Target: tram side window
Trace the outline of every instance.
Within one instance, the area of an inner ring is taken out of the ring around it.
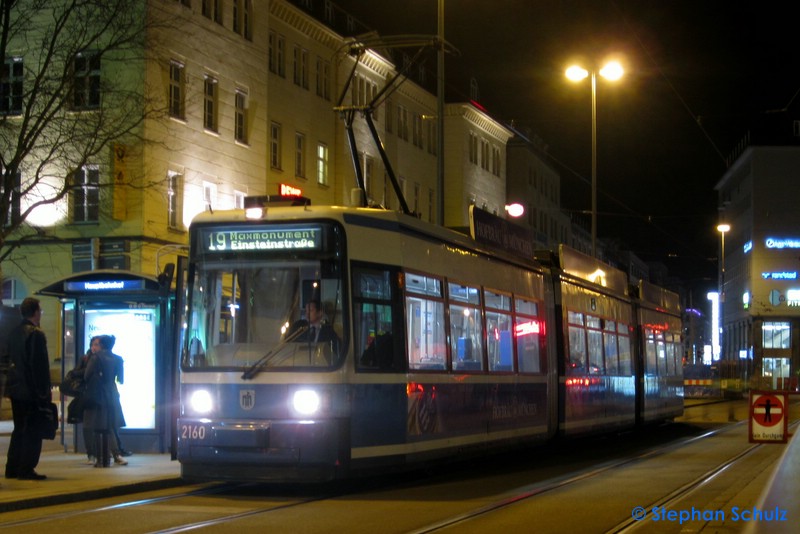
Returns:
[[[542,344],[544,339],[542,328],[542,323],[539,317],[539,307],[537,302],[515,296],[514,303],[515,318],[514,329],[515,333],[519,373],[542,373],[546,371],[546,361]]]
[[[649,328],[645,328],[645,374],[653,375],[654,376],[658,375],[658,369],[657,365],[658,357],[657,344],[655,332]]]
[[[487,349],[489,370],[497,372],[510,372],[514,370],[513,361],[513,343],[511,305],[511,296],[486,289],[484,295],[487,335]]]
[[[416,370],[443,370],[447,368],[445,331],[444,324],[444,304],[442,292],[442,281],[435,277],[412,273],[404,273],[406,328],[409,368]]]
[[[397,371],[403,368],[405,360],[401,357],[402,351],[402,339],[392,335],[396,329],[393,320],[393,296],[396,291],[396,270],[376,267],[353,266],[353,299],[355,340],[354,347],[357,367],[361,370]]]
[[[587,361],[586,341],[583,314],[576,312],[568,311],[568,322],[569,348],[567,356],[567,374],[582,374],[586,371]]]
[[[630,330],[628,325],[617,323],[619,364],[619,374],[623,376],[633,376],[633,370],[631,360],[631,353]]]
[[[603,354],[604,348],[601,327],[601,318],[587,314],[586,318],[587,326],[587,331],[589,363],[589,374],[605,374],[605,366]]]
[[[614,321],[605,321],[603,332],[605,354],[606,370],[609,375],[618,375],[619,372],[617,341],[617,323]]]
[[[453,370],[479,371],[484,369],[483,354],[483,322],[481,318],[480,299],[480,292],[478,288],[449,282],[448,287],[450,327],[451,353],[453,357]]]

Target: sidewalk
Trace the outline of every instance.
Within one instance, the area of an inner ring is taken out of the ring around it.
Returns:
[[[87,464],[85,454],[65,452],[60,431],[55,440],[43,442],[43,449],[37,472],[46,475],[48,479],[41,481],[32,481],[0,478],[0,512],[125,494],[174,486],[181,483],[179,462],[170,460],[170,454],[135,454],[127,458],[129,465],[98,468]],[[0,421],[0,453],[3,467],[13,425],[12,421]],[[65,443],[71,443],[72,425],[68,425]]]

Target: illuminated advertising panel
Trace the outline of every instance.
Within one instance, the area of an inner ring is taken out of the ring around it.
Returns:
[[[92,337],[96,335],[114,335],[116,339],[112,352],[121,356],[124,361],[124,383],[117,385],[120,395],[120,399],[127,429],[154,429],[156,425],[156,333],[158,321],[158,312],[156,306],[116,309],[85,309],[85,336],[84,347],[88,348]]]

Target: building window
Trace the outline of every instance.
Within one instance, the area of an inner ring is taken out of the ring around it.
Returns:
[[[321,185],[328,185],[329,151],[327,145],[319,142],[317,149],[317,182]]]
[[[427,120],[426,123],[427,148],[427,152],[432,155],[436,155],[438,151],[437,148],[438,142],[437,131],[437,125],[434,120]]]
[[[333,3],[329,0],[324,0],[324,19],[327,25],[333,25],[335,21],[335,14],[334,7]]]
[[[202,12],[203,16],[213,20],[219,24],[223,24],[222,0],[202,0]]]
[[[285,49],[286,45],[284,36],[270,30],[269,37],[269,70],[274,73],[282,77],[285,77]]]
[[[206,130],[218,132],[217,111],[218,106],[217,104],[218,94],[217,79],[207,75],[204,80],[204,126]]]
[[[21,196],[20,192],[21,184],[21,173],[18,169],[13,176],[7,177],[5,172],[11,172],[0,168],[2,180],[0,183],[0,197],[9,202],[9,208],[4,222],[6,227],[20,223],[21,211]],[[10,179],[12,184],[11,191],[7,193],[4,188],[4,184],[7,179]]]
[[[234,209],[244,209],[244,201],[246,196],[246,192],[235,190],[234,193]]]
[[[397,110],[397,136],[404,140],[408,142],[409,136],[408,111],[403,105],[398,105]]]
[[[99,169],[95,166],[85,166],[73,172],[73,181],[71,195],[71,201],[72,221],[76,223],[91,222],[99,222]]]
[[[235,93],[235,137],[236,141],[246,144],[248,142],[247,129],[247,93],[243,90],[237,89]]]
[[[24,75],[23,62],[22,58],[18,57],[12,57],[5,60],[2,67],[2,73],[0,76],[0,114],[7,115],[20,115],[22,111],[23,79]]]
[[[469,162],[473,164],[478,164],[478,138],[473,132],[469,132]]]
[[[100,54],[91,52],[83,52],[76,55],[73,60],[73,66],[72,73],[73,77],[72,84],[72,106],[73,110],[85,110],[98,108],[100,104]]]
[[[252,21],[253,15],[252,0],[233,0],[233,31],[248,40],[252,40]]]
[[[214,207],[216,203],[217,191],[217,185],[211,182],[203,181],[203,201],[207,211],[213,211]]]
[[[170,170],[167,174],[167,193],[168,197],[167,212],[167,227],[174,229],[180,229],[182,220],[181,213],[181,196],[183,184],[183,176],[179,173]]]
[[[764,321],[762,328],[763,349],[791,349],[791,326],[789,322],[768,322]]]
[[[306,149],[306,139],[305,134],[296,131],[295,140],[295,176],[301,178],[306,178],[306,173],[305,155]]]
[[[308,51],[296,45],[293,50],[294,57],[293,70],[293,80],[295,84],[305,89],[308,89]]]
[[[490,155],[489,144],[487,140],[481,140],[481,168],[488,171],[490,167],[489,160],[489,153]]]
[[[385,112],[386,110],[385,117],[386,117],[385,124],[386,131],[391,134],[393,130],[393,112],[392,114],[393,106],[393,102],[391,98],[387,98],[385,101]]]
[[[317,74],[316,79],[316,95],[326,100],[330,100],[330,62],[318,57],[316,65]]]
[[[270,167],[277,169],[281,169],[281,126],[279,123],[272,121],[270,127]]]
[[[494,175],[499,177],[501,174],[501,166],[500,149],[496,147],[492,147],[492,172]]]
[[[374,162],[373,158],[365,153],[364,153],[359,156],[362,175],[364,182],[365,193],[368,199],[370,198],[374,187],[373,183],[374,166]]]
[[[181,119],[185,119],[185,95],[184,64],[173,61],[170,64],[169,104],[169,112],[172,117]]]
[[[414,146],[421,148],[423,147],[422,118],[421,115],[417,114],[413,114],[413,127],[412,138]]]

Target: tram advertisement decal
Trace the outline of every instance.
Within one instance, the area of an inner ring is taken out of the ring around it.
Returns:
[[[788,410],[787,395],[783,392],[751,391],[749,409],[749,442],[780,443],[786,443],[788,436]]]

